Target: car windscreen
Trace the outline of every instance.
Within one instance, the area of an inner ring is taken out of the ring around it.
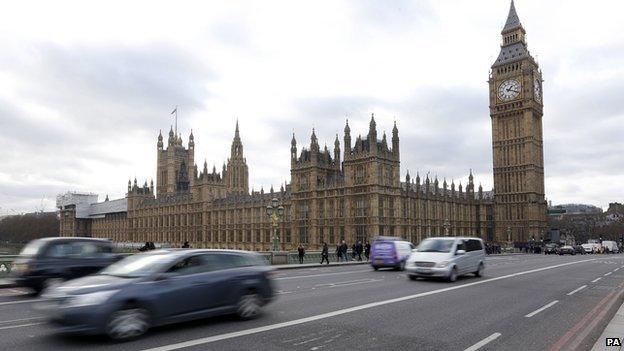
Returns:
[[[150,275],[159,271],[172,262],[171,255],[164,253],[160,253],[156,254],[138,254],[127,257],[111,265],[99,273],[99,274],[131,278],[134,277],[142,277]]]
[[[453,247],[454,239],[426,239],[418,246],[417,251],[420,252],[443,252],[447,253],[451,251],[452,247]]]
[[[20,256],[26,256],[31,257],[36,255],[41,252],[42,249],[45,245],[45,241],[41,240],[35,240],[30,242],[24,247],[20,253]]]

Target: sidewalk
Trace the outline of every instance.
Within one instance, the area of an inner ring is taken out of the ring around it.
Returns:
[[[606,346],[606,338],[619,338],[620,342],[624,342],[624,304],[622,304],[599,338],[598,338],[591,351],[620,351],[624,350],[624,347],[620,346]]]

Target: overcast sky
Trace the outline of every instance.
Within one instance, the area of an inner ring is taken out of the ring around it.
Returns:
[[[179,128],[186,142],[191,128],[195,134],[197,163],[220,166],[227,159],[237,117],[249,167],[251,186],[257,189],[289,180],[290,135],[295,132],[299,146],[309,145],[311,129],[315,126],[320,143],[332,147],[336,132],[341,137],[347,115],[354,135],[366,134],[371,113],[375,113],[379,132],[390,132],[396,119],[401,139],[401,173],[430,174],[465,184],[470,168],[486,190],[492,187],[491,128],[488,107],[488,71],[499,51],[500,33],[509,9],[508,0],[316,1],[201,1],[195,2],[151,1],[41,1],[4,2],[0,19],[0,214],[55,208],[55,195],[72,189],[123,198],[129,177],[141,181],[155,177],[156,140],[160,128],[165,135],[173,121],[169,113],[176,104],[180,106]],[[544,118],[546,197],[554,203],[586,202],[606,208],[609,202],[624,201],[624,32],[622,1],[516,0],[516,9],[527,32],[530,51],[539,60],[544,76]]]

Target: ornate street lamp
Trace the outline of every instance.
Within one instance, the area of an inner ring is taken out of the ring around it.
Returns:
[[[271,205],[266,206],[266,212],[271,222],[272,230],[273,251],[279,251],[279,244],[280,240],[277,231],[279,220],[283,217],[284,213],[284,207],[280,204],[278,198],[273,198],[271,201]]]
[[[445,219],[443,223],[443,225],[445,232],[445,236],[449,236],[449,229],[451,225],[448,219]]]

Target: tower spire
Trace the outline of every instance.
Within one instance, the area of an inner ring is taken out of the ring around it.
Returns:
[[[510,7],[507,19],[504,28],[503,27],[502,33],[516,29],[522,27],[521,23],[516,11],[515,7],[514,0],[511,0]]]

